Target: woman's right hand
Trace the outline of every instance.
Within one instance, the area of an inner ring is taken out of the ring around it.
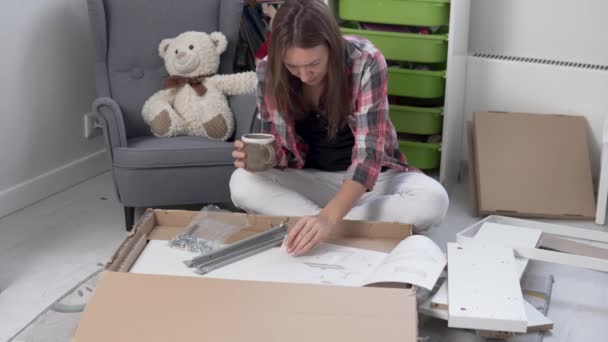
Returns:
[[[234,163],[235,167],[245,169],[245,162],[246,154],[243,150],[244,146],[244,143],[240,140],[235,140],[234,145],[234,150],[232,153],[232,155],[235,159]]]

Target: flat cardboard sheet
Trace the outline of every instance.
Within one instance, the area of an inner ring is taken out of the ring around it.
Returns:
[[[303,284],[294,284],[127,273],[145,247],[141,242],[153,239],[171,239],[185,227],[197,212],[174,210],[148,210],[131,233],[108,262],[90,302],[85,309],[73,340],[77,342],[105,341],[181,341],[263,342],[272,341],[344,341],[355,342],[384,341],[415,342],[417,337],[417,316],[415,291],[410,288],[353,287]],[[412,233],[410,225],[377,222],[345,221],[333,233],[329,242],[387,252]],[[275,226],[287,220],[292,223],[295,218],[229,213],[208,213],[217,217],[244,223],[246,227],[228,239],[233,242]]]
[[[340,287],[324,285],[302,285],[199,278],[147,275],[116,272],[103,272],[93,298],[84,312],[75,337],[75,342],[90,341],[144,341],[149,342],[184,341],[218,341],[227,342],[260,341],[290,341],[294,342],[331,341],[367,342],[372,341],[416,341],[417,326],[414,292],[398,289]]]
[[[584,117],[559,115],[494,112],[481,112],[474,115],[474,159],[479,211],[483,215],[495,213],[512,216],[557,218],[564,219],[592,219],[595,215],[595,202],[587,136],[587,124]]]

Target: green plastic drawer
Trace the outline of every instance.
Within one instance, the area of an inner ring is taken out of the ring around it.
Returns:
[[[442,114],[443,108],[439,107],[427,108],[396,105],[390,105],[389,110],[391,120],[397,132],[406,133],[430,135],[440,133],[442,130],[442,125],[443,121]]]
[[[441,151],[441,144],[431,143],[415,142],[404,140],[399,141],[400,150],[406,155],[409,165],[423,170],[436,169],[440,167]]]
[[[422,98],[439,98],[444,96],[445,86],[445,71],[431,71],[406,69],[395,67],[388,67],[388,95]]]
[[[354,35],[366,38],[374,44],[382,53],[387,60],[404,61],[431,63],[441,63],[447,61],[447,35],[441,34],[431,34],[427,35],[412,33],[402,33],[346,28],[341,28],[342,33],[346,35]]]
[[[422,26],[441,26],[449,24],[450,6],[449,0],[339,0],[339,15],[341,19],[347,20],[387,24]]]

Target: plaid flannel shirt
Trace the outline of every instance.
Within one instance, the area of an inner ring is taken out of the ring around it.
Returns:
[[[387,68],[385,59],[379,50],[367,40],[359,37],[347,36],[347,62],[350,67],[353,114],[349,116],[348,123],[354,135],[354,145],[352,153],[352,162],[346,173],[345,179],[351,179],[360,183],[370,190],[374,187],[382,166],[401,171],[409,171],[406,158],[399,148],[395,129],[389,117],[387,91]],[[304,168],[308,146],[296,133],[293,122],[288,122],[278,110],[272,94],[266,92],[265,80],[267,69],[267,60],[262,60],[257,69],[258,84],[257,91],[257,99],[263,133],[274,134],[277,154],[277,168],[294,168],[299,169]]]

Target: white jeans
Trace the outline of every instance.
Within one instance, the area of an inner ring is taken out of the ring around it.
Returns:
[[[250,213],[284,216],[307,216],[316,215],[335,195],[343,183],[345,172],[327,172],[311,169],[288,169],[284,170],[272,169],[267,171],[254,173],[238,168],[232,175],[230,181],[231,198],[236,206]],[[448,195],[441,184],[425,174],[416,172],[399,172],[390,170],[381,173],[372,191],[366,192],[345,217],[344,219],[410,223],[414,225],[415,232],[420,232],[440,223],[446,214],[449,203]]]

